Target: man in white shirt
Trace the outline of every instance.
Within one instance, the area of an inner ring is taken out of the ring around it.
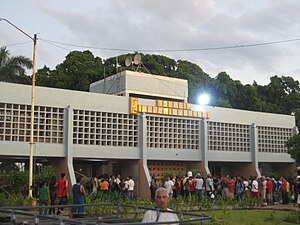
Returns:
[[[252,197],[254,198],[258,198],[259,196],[258,181],[258,177],[255,176],[252,182],[252,189],[251,187]]]
[[[207,177],[205,181],[206,193],[207,196],[210,196],[214,190],[213,187],[213,183],[211,177],[211,175],[209,174],[207,174]]]
[[[200,174],[197,174],[195,179],[196,181],[196,188],[195,186],[196,190],[196,194],[198,197],[202,197],[203,191],[203,187],[204,181]]]
[[[169,222],[178,221],[178,218],[176,214],[171,212],[173,211],[167,207],[170,200],[166,189],[162,187],[161,187],[156,190],[155,195],[155,206],[156,210],[147,210],[143,218],[142,223],[161,222]]]
[[[135,184],[131,176],[128,176],[127,189],[128,198],[129,200],[133,200],[134,192],[134,186]]]
[[[114,182],[116,187],[116,190],[120,192],[121,190],[121,176],[119,175],[118,174]]]
[[[172,199],[173,193],[173,188],[174,184],[172,180],[171,180],[169,176],[168,175],[164,184],[164,186],[166,189],[170,199]]]

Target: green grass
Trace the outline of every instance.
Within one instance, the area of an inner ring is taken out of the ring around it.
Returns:
[[[209,198],[202,198],[200,202],[198,198],[192,196],[191,198],[177,197],[179,198],[171,200],[169,207],[175,211],[180,211],[184,212],[197,213],[212,216],[212,221],[203,223],[209,225],[285,225],[300,224],[300,211],[293,211],[258,209],[238,209],[239,208],[246,207],[251,203],[252,199],[245,198],[241,204],[237,204],[234,202],[226,203],[222,197],[216,198],[213,203]],[[103,196],[99,194],[96,196],[91,196],[89,200],[87,198],[85,203],[120,202],[120,196]],[[111,207],[104,207],[102,206],[100,210],[99,207],[91,207],[91,209],[86,211],[92,215],[107,215],[114,211]],[[143,206],[149,208],[153,207],[153,203],[148,200],[142,201],[143,200],[129,201],[125,198],[123,198],[122,204]],[[129,209],[124,206],[123,211],[119,216],[123,218],[132,218],[134,215],[134,209]],[[144,213],[143,209],[137,217],[141,220]],[[184,219],[188,219],[187,215]],[[189,225],[193,223],[185,223]],[[237,209],[230,209],[233,207]]]
[[[230,210],[225,210],[204,211],[200,211],[199,213],[211,216],[213,218],[211,222],[207,222],[204,224],[219,225],[283,225],[300,224],[300,221],[296,222],[290,223],[286,222],[286,218],[291,218],[294,212],[286,211],[263,210]]]

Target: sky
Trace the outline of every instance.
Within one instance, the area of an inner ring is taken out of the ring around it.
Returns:
[[[269,84],[271,76],[290,76],[300,81],[300,1],[296,0],[166,0],[91,0],[87,1],[71,0],[53,0],[49,1],[27,0],[1,0],[0,11],[0,18],[5,18],[31,36],[37,33],[37,70],[47,65],[51,70],[64,61],[69,52],[76,50],[82,51],[89,50],[96,56],[105,59],[118,55],[138,51],[144,54],[157,54],[166,56],[176,60],[186,60],[198,65],[211,77],[215,77],[221,72],[225,71],[233,80],[239,80],[244,84],[252,84],[254,80],[261,85]],[[25,35],[3,20],[0,23],[0,47],[7,46],[11,56],[21,55],[32,59],[33,51],[33,42]],[[220,47],[231,47],[223,49],[215,49]],[[271,43],[264,45],[255,44]],[[213,50],[204,50],[209,48]]]

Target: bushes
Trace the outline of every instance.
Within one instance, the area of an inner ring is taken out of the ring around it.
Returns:
[[[24,171],[10,171],[4,176],[7,183],[5,184],[8,186],[8,190],[15,194],[23,193],[26,191],[28,183],[28,173]]]
[[[51,166],[43,166],[41,169],[40,173],[35,175],[34,178],[36,184],[44,183],[46,182],[50,182],[51,178],[55,175],[55,171],[53,167]]]
[[[24,201],[24,197],[21,193],[15,194],[13,194],[7,197],[4,193],[0,193],[0,205],[1,207],[16,206],[22,206]]]
[[[22,206],[23,204],[27,205],[31,205],[31,201],[27,199],[28,191],[28,171],[8,170],[2,170],[0,173],[0,185],[5,188],[5,193],[0,193],[0,206]],[[49,182],[52,176],[55,175],[54,168],[50,166],[42,166],[40,173],[34,176],[34,182],[36,187],[40,182]]]

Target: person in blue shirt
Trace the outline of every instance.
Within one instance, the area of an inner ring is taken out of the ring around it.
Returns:
[[[73,205],[80,205],[84,204],[84,200],[85,190],[83,186],[81,184],[81,178],[77,177],[76,180],[76,184],[74,184],[72,188],[73,198]],[[78,218],[83,217],[84,209],[84,207],[82,206],[73,206],[71,210],[71,217],[76,217]]]

